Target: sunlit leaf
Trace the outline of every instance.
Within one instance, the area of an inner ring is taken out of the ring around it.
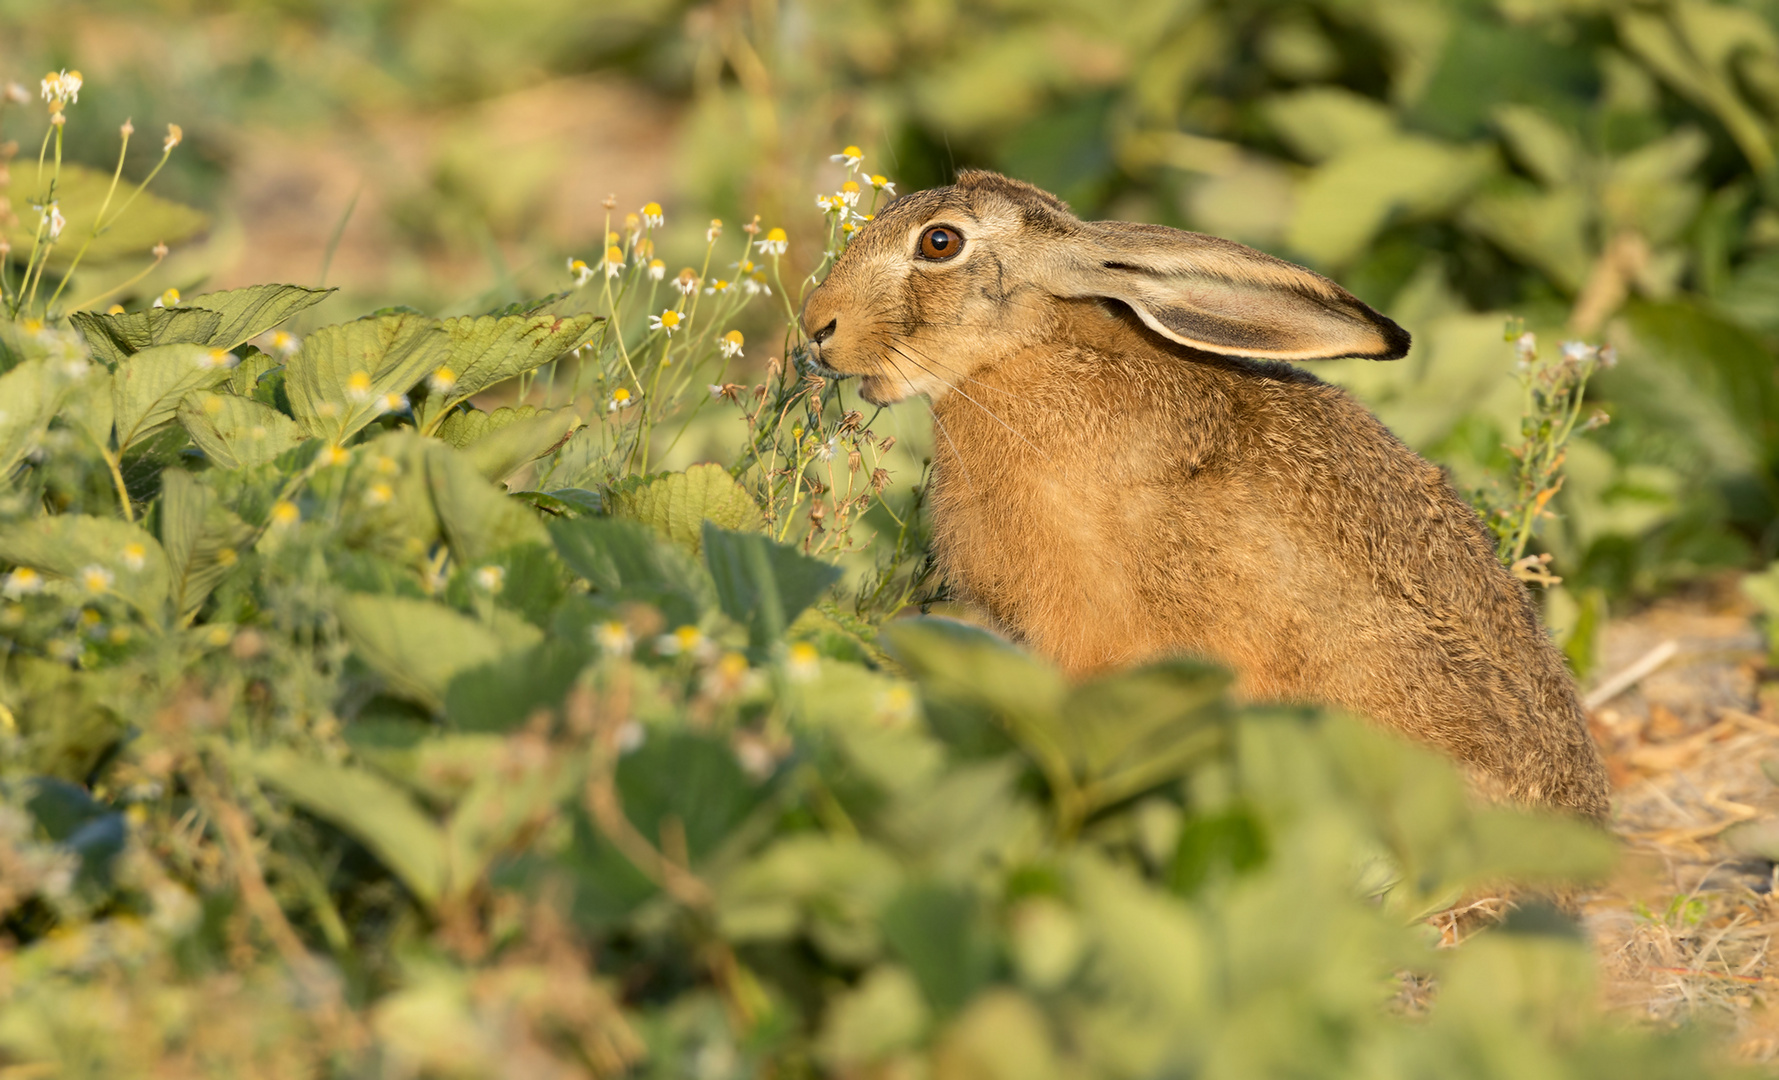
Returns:
[[[120,363],[113,377],[113,406],[117,451],[121,453],[173,421],[181,401],[191,392],[210,389],[226,381],[230,373],[224,354],[204,346],[179,344],[148,347]]]
[[[613,486],[607,495],[611,514],[643,522],[696,554],[701,550],[704,522],[708,521],[727,530],[757,531],[763,527],[760,511],[750,495],[720,465],[704,464],[690,467],[685,471],[629,480]]]
[[[438,322],[416,315],[393,315],[362,319],[313,331],[304,339],[301,349],[286,365],[286,388],[295,418],[308,433],[339,444],[392,408],[391,396],[399,398],[442,361],[450,341]]]
[[[198,391],[187,396],[178,406],[177,417],[196,445],[217,465],[226,469],[247,468],[266,464],[303,441],[302,430],[293,420],[274,409],[251,399],[230,393]]]

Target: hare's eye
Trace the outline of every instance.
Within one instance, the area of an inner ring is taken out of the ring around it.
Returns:
[[[944,226],[932,226],[925,230],[920,237],[919,246],[920,255],[927,260],[942,261],[955,257],[962,250],[963,236],[954,229]]]

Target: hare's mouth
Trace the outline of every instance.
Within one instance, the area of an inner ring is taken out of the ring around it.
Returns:
[[[792,357],[803,371],[828,379],[835,380],[849,378],[851,374],[834,369],[823,363],[816,348],[806,345],[798,345],[792,352]]]

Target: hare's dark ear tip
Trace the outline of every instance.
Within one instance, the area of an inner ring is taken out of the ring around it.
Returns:
[[[1384,350],[1371,358],[1379,360],[1395,360],[1403,358],[1409,351],[1412,343],[1411,334],[1392,320],[1374,312],[1378,330],[1385,346]]]

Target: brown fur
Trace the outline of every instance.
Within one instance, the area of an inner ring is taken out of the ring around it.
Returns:
[[[1342,705],[1448,751],[1490,795],[1602,817],[1606,809],[1606,777],[1562,658],[1539,625],[1526,589],[1502,568],[1478,519],[1439,470],[1410,451],[1346,393],[1288,365],[1245,357],[1402,356],[1408,335],[1325,278],[1229,242],[1153,226],[1078,222],[1054,196],[995,174],[965,173],[957,185],[898,199],[863,230],[808,302],[802,319],[823,368],[862,376],[861,394],[878,403],[926,393],[938,435],[932,497],[935,549],[952,587],[987,610],[1014,636],[1077,675],[1173,653],[1201,654],[1231,666],[1246,697]],[[920,232],[943,223],[966,238],[961,255],[939,263],[915,258]]]

